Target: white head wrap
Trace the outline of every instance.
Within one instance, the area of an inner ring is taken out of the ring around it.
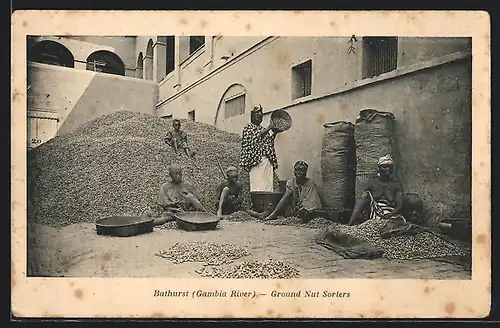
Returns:
[[[389,154],[386,155],[379,158],[378,163],[379,166],[384,165],[394,165],[394,162],[391,155]]]

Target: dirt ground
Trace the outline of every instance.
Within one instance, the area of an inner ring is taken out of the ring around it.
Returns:
[[[161,230],[156,228],[152,233],[130,237],[116,237],[100,236],[96,234],[95,225],[90,223],[72,225],[59,229],[36,224],[30,226],[28,237],[28,253],[30,272],[35,276],[72,277],[200,277],[194,271],[202,266],[201,262],[176,264],[155,255],[158,251],[167,249],[177,242],[200,241],[209,241],[235,244],[246,247],[249,251],[250,255],[237,261],[250,260],[264,260],[270,258],[287,261],[299,268],[301,278],[370,278],[451,279],[471,279],[470,266],[431,260],[401,261],[384,259],[366,260],[345,259],[333,252],[315,243],[314,238],[319,230],[299,227],[266,225],[259,222],[230,222],[223,220],[215,231],[192,232],[175,229],[171,230]]]

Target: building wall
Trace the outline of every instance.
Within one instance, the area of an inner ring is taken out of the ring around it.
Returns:
[[[186,116],[189,110],[195,109],[200,121],[213,124],[219,101],[228,87],[235,83],[243,85],[255,103],[260,104],[269,109],[282,107],[292,103],[291,94],[291,71],[292,67],[309,59],[313,59],[314,80],[312,94],[309,98],[326,93],[356,80],[359,73],[356,68],[361,60],[360,53],[352,55],[347,54],[347,42],[350,38],[321,38],[282,37],[278,38],[267,38],[251,46],[249,52],[241,52],[223,65],[214,66],[213,70],[200,78],[205,79],[208,74],[208,79],[199,85],[192,86],[193,81],[196,85],[201,76],[197,72],[207,58],[203,56],[196,57],[186,65],[181,65],[180,76],[182,89],[176,95],[174,89],[163,92],[163,86],[159,86],[163,97],[174,94],[164,104],[159,105],[159,115],[163,115],[163,111],[171,111],[174,107],[177,115]],[[234,125],[235,121],[229,121],[219,127],[224,129]],[[193,98],[199,98],[200,104]],[[207,91],[211,97],[206,96]]]
[[[254,104],[261,104],[268,113],[277,108],[286,108],[296,123],[291,130],[278,136],[276,143],[280,166],[277,173],[282,180],[291,178],[293,162],[305,158],[310,164],[309,176],[321,185],[320,154],[324,123],[342,120],[354,122],[360,110],[364,108],[374,108],[393,112],[396,117],[397,146],[402,150],[397,164],[406,190],[419,193],[431,210],[442,214],[457,215],[470,212],[471,114],[471,63],[467,53],[456,53],[470,48],[470,38],[448,38],[430,39],[400,38],[398,45],[398,69],[374,78],[362,79],[362,37],[355,44],[356,54],[347,54],[349,38],[318,38],[282,37],[257,41],[219,66],[213,65],[210,71],[199,76],[184,72],[190,68],[196,70],[207,57],[199,56],[179,71],[182,88],[166,89],[167,82],[160,85],[160,102],[157,107],[159,116],[171,115],[186,119],[190,110],[196,110],[196,120],[235,133],[241,133],[243,127],[249,120],[249,111]],[[296,100],[291,100],[291,67],[311,58],[313,59],[312,95]],[[221,100],[235,84],[246,90],[249,102],[245,114],[226,120],[221,118]],[[214,54],[218,47],[212,46]],[[266,114],[265,125],[269,118]]]
[[[106,50],[114,53],[120,57],[125,66],[125,76],[133,77],[135,68],[134,55],[135,44],[136,42],[135,37],[94,37],[52,36],[40,36],[32,38],[34,42],[45,40],[49,40],[57,42],[65,46],[72,54],[74,56],[76,69],[86,69],[86,60],[91,53],[101,50]]]
[[[293,171],[293,163],[297,160],[306,160],[310,165],[310,176],[321,185],[321,144],[324,132],[323,124],[327,122],[346,121],[354,123],[360,109],[373,108],[394,113],[395,117],[395,139],[397,150],[398,173],[407,192],[417,192],[434,212],[446,215],[466,215],[470,211],[471,183],[471,126],[472,122],[471,91],[471,66],[469,60],[461,60],[418,71],[370,85],[295,106],[287,109],[294,122],[301,122],[277,137],[276,146],[280,163],[279,176],[283,179],[291,178]]]
[[[400,37],[398,43],[398,65],[404,67],[443,56],[449,54],[466,50],[472,48],[471,38],[449,37],[445,38],[433,37],[417,37],[419,38],[411,37]]]
[[[154,114],[156,101],[158,97],[158,86],[155,82],[114,75],[36,63],[28,63],[28,82],[29,86],[27,109],[32,112],[56,112],[59,119],[59,134],[67,133],[79,125],[102,115],[111,113],[120,110],[124,110]]]

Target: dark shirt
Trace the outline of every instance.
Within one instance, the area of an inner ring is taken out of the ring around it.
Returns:
[[[243,185],[239,182],[237,182],[233,185],[229,186],[228,181],[223,181],[217,186],[216,193],[216,207],[218,208],[222,191],[225,187],[229,187],[229,192],[222,206],[222,215],[228,215],[237,211],[242,210],[245,206],[243,197]]]
[[[242,200],[242,196],[243,186],[238,180],[235,184],[230,186],[227,181],[220,182],[216,189],[216,200],[217,204],[219,202],[222,191],[225,187],[229,188],[228,198],[227,198],[226,202],[236,203],[240,203],[241,205]]]
[[[177,143],[179,148],[187,148],[187,134],[184,130],[174,131],[176,130],[172,130],[167,133],[167,134],[165,138],[165,141],[167,144],[172,146],[173,144],[172,142],[174,138],[177,139]]]
[[[250,123],[245,126],[243,130],[240,158],[240,167],[241,167],[248,171],[254,166],[259,164],[264,156],[268,158],[273,166],[274,170],[278,168],[278,163],[274,145],[274,138],[267,134],[261,137],[260,133],[265,129],[263,127]]]

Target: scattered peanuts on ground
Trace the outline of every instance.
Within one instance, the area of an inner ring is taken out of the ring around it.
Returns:
[[[237,211],[225,217],[228,221],[235,222],[245,222],[258,220],[247,213],[243,211]]]
[[[300,218],[294,217],[288,217],[286,218],[279,218],[275,220],[264,221],[265,224],[270,225],[283,225],[296,226],[313,229],[320,229],[329,225],[333,222],[322,217],[315,218],[307,222],[303,222]]]
[[[202,262],[206,265],[219,265],[231,263],[235,260],[250,255],[246,248],[231,244],[226,243],[204,242],[183,242],[181,243],[177,243],[168,250],[162,250],[155,254],[155,255],[169,260],[177,264],[187,262]]]
[[[160,225],[159,225],[154,228],[161,230],[173,230],[178,229],[178,226],[176,221],[170,221]]]
[[[379,230],[386,221],[381,219],[370,219],[358,225],[350,226],[337,223],[333,223],[336,230],[355,237],[370,243],[382,250],[384,252],[384,256],[390,259],[407,260],[437,258],[451,256],[467,256],[467,250],[460,247],[433,234],[423,230],[414,235],[405,235],[384,239],[380,237]]]
[[[152,217],[159,217],[163,214],[153,205],[160,186],[169,179],[167,167],[176,162],[183,167],[185,180],[192,183],[200,194],[203,205],[212,212],[216,212],[215,186],[224,179],[216,160],[220,160],[223,170],[228,166],[238,166],[241,136],[218,130],[210,125],[181,119],[182,127],[187,133],[189,146],[196,154],[194,158],[176,155],[173,150],[164,143],[164,136],[172,127],[172,120],[159,118],[153,115],[121,111],[108,115],[104,115],[81,126],[70,133],[58,136],[28,152],[27,190],[28,194],[28,220],[56,227],[85,222],[94,222],[102,217],[118,215],[141,215],[148,207],[153,213]],[[382,249],[388,258],[405,260],[467,255],[467,251],[430,233],[421,232],[413,236],[402,236],[385,239],[380,238],[378,231],[382,221],[372,220],[356,226],[347,226],[335,223],[337,229],[369,242]],[[250,254],[245,249],[229,244],[205,243],[178,244],[168,251],[160,251],[157,255],[178,263],[187,262],[204,262],[208,265],[229,263]],[[240,275],[244,278],[257,272],[260,277],[281,278],[280,273],[273,273],[269,266],[276,265],[291,277],[298,273],[278,261],[270,263],[246,262],[232,271],[212,273],[216,276],[233,277]],[[305,223],[294,217],[264,222],[269,225],[286,225],[320,229],[333,223],[329,220],[317,218]],[[259,221],[244,212],[237,212],[227,217],[228,221]],[[248,173],[241,170],[240,180],[245,187],[244,198],[249,200]],[[177,229],[177,223],[173,220],[155,228],[159,229]],[[286,127],[288,123],[284,118],[276,121],[278,129]],[[275,176],[275,189],[279,181]],[[267,267],[271,271],[263,274]]]
[[[265,261],[244,261],[240,264],[227,267],[203,267],[194,271],[203,277],[216,278],[243,279],[287,279],[298,278],[300,274],[299,270],[290,264],[283,261],[270,259]]]

